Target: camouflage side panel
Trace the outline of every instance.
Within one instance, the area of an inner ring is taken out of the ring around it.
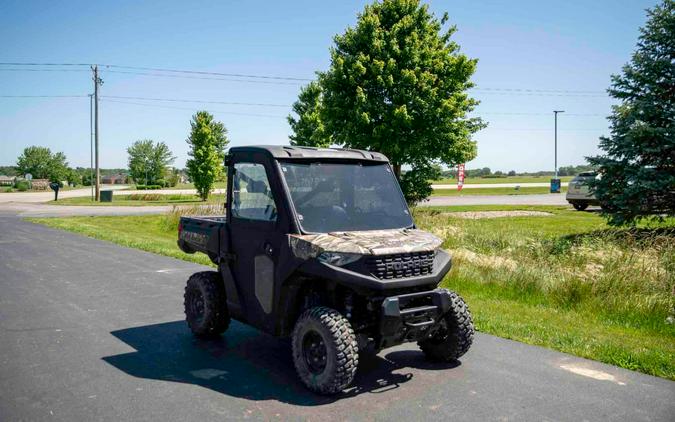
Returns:
[[[395,230],[381,230],[350,232],[335,232],[323,234],[307,235],[290,235],[290,244],[294,255],[302,259],[314,258],[323,252],[332,252],[349,253],[365,255],[386,255],[434,250],[442,244],[442,240],[430,233],[415,229],[397,229]]]

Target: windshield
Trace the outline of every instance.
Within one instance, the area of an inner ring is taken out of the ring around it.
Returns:
[[[301,225],[304,231],[322,233],[337,231],[377,230],[412,227],[413,222],[396,180],[388,164],[378,163],[338,163],[316,162],[308,163],[280,162],[281,168],[284,176]]]

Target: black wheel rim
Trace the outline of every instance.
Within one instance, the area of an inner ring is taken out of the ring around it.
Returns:
[[[188,299],[188,308],[193,321],[199,323],[203,322],[205,309],[204,299],[202,294],[200,290],[194,289],[196,290],[191,290]]]
[[[433,343],[438,344],[444,342],[448,338],[449,334],[448,325],[445,317],[439,321],[439,325],[437,330],[430,339]]]
[[[312,330],[306,333],[303,338],[302,349],[305,362],[309,370],[313,374],[320,374],[325,370],[327,359],[327,350],[323,339],[318,332]]]

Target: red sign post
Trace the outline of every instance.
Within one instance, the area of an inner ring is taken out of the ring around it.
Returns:
[[[458,184],[457,182],[458,191],[461,191],[463,187],[465,176],[464,172],[465,170],[465,164],[459,164],[458,167],[458,174],[457,172]]]

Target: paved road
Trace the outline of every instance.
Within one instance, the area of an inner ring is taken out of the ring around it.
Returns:
[[[16,214],[22,217],[49,217],[82,216],[123,215],[138,215],[164,213],[172,208],[172,206],[72,206],[43,204],[35,201],[23,202],[0,202],[0,214]],[[428,201],[420,203],[419,206],[484,205],[568,205],[563,194],[540,194],[535,195],[478,195],[456,196],[431,196]],[[10,194],[0,194],[1,197]]]
[[[79,216],[101,216],[124,215],[139,215],[163,213],[170,210],[173,206],[71,206],[51,205],[36,203],[8,203],[4,204],[0,203],[0,214],[18,215],[22,217],[56,217]]]
[[[220,341],[197,341],[188,332],[182,318],[182,289],[188,275],[205,267],[130,249],[24,222],[10,215],[0,217],[0,421],[159,420],[165,421],[254,419],[310,420],[421,420],[488,421],[492,420],[543,421],[615,420],[620,421],[672,421],[675,413],[675,383],[540,348],[479,334],[472,349],[459,363],[431,366],[414,346],[406,345],[363,357],[353,389],[330,399],[308,393],[297,381],[291,363],[288,343],[259,333],[236,322]]]
[[[38,203],[50,201],[54,199],[54,192],[50,190],[47,191],[0,193],[0,204],[5,203],[19,202],[22,203]],[[89,187],[83,188],[68,190],[59,191],[59,199],[77,197],[86,197],[91,195],[91,190]],[[122,190],[129,186],[124,185],[102,185],[102,190],[111,190],[115,191]]]
[[[0,203],[13,202],[30,202],[34,203],[45,202],[53,200],[54,196],[53,191],[43,191],[41,192],[24,192],[0,193]],[[498,188],[533,187],[548,187],[548,183],[525,183],[519,184],[515,183],[471,184],[464,185],[462,189]],[[143,191],[127,189],[130,186],[122,185],[103,185],[101,190],[115,190],[114,195],[145,194],[149,193],[147,190]],[[89,187],[59,192],[59,198],[86,197],[91,195],[91,190]],[[166,195],[183,194],[183,195],[196,194],[196,189],[164,189],[150,191],[154,194]],[[434,184],[431,188],[438,189],[457,189],[457,184]],[[213,191],[214,194],[222,194],[226,192],[222,187]],[[564,182],[561,186],[567,186],[568,182]]]

